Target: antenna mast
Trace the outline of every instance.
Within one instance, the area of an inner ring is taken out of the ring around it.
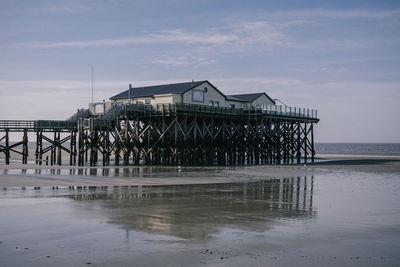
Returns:
[[[94,91],[93,82],[94,78],[93,80],[94,72],[94,67],[92,64],[92,88],[91,86],[92,92],[92,104],[94,101]]]

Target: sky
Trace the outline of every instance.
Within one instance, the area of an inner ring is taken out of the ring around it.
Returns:
[[[139,86],[207,79],[225,94],[264,92],[289,106],[317,109],[320,121],[314,129],[316,142],[400,142],[400,1],[277,1],[171,0],[165,1],[143,0],[100,0],[38,1],[0,0],[0,119],[66,119],[80,108],[86,108],[91,99],[92,65],[94,70],[94,102],[101,101],[127,89],[129,83]]]

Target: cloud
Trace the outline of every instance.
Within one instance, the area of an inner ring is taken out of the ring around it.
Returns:
[[[29,10],[29,12],[39,14],[44,14],[73,13],[78,13],[87,9],[88,8],[80,4],[63,4],[61,5],[57,5],[41,7],[33,8]]]
[[[296,71],[300,73],[313,73],[330,74],[339,74],[344,73],[348,71],[348,69],[343,67],[339,68],[325,67],[319,67],[321,68],[316,68],[304,69],[306,68],[297,69]]]
[[[212,64],[216,62],[215,60],[209,57],[194,53],[181,53],[183,54],[172,56],[166,55],[155,58],[152,62],[158,64],[172,66],[176,67],[194,65],[205,65]]]
[[[0,94],[3,98],[0,98],[0,108],[5,96],[11,98],[18,99],[20,94],[41,97],[52,96],[59,97],[61,101],[64,95],[69,97],[74,94],[78,97],[81,95],[91,95],[91,81],[67,80],[27,80],[23,81],[9,80],[0,80]],[[129,84],[130,83],[137,87],[158,84],[165,84],[169,83],[182,82],[182,80],[172,79],[167,79],[163,80],[130,80],[117,81],[119,80],[111,81],[94,81],[94,88],[95,94],[107,99],[113,95],[119,93],[123,90],[127,89]]]
[[[199,33],[193,33],[185,32],[179,29],[175,29],[177,30],[162,31],[158,33],[152,33],[145,36],[138,37],[122,38],[103,39],[80,41],[51,42],[43,43],[34,43],[28,44],[34,48],[49,48],[78,47],[82,48],[89,47],[97,47],[120,46],[143,44],[153,44],[176,43],[199,44],[214,45],[218,45],[237,40],[238,37],[230,34],[223,34],[217,33],[213,34],[207,33],[203,34]]]
[[[273,15],[281,16],[286,17],[305,17],[309,19],[312,18],[333,18],[338,19],[336,18],[343,19],[381,19],[396,18],[400,17],[400,9],[384,10],[378,10],[356,9],[350,10],[328,9],[322,9],[316,8],[314,9],[306,9],[289,11],[279,12],[273,12]]]
[[[32,80],[22,81],[6,80],[2,80],[0,83],[0,92],[5,93],[9,91],[11,87],[12,88],[17,91],[23,91],[23,92],[35,90],[35,92],[55,92],[64,90],[68,90],[73,92],[81,90],[83,88],[91,88],[91,81],[85,81],[63,80]],[[104,82],[95,82],[95,86],[101,88],[99,89],[121,86],[122,84],[126,84],[126,82],[118,81],[108,81]]]
[[[260,44],[279,45],[288,44],[290,38],[285,34],[277,30],[277,28],[272,24],[268,22],[264,21],[257,21],[255,22],[246,22],[233,26],[232,30],[236,35],[236,36],[240,37],[239,39],[242,44]]]
[[[288,37],[284,34],[280,32],[271,24],[265,21],[259,21],[255,22],[246,22],[227,27],[200,32],[188,32],[181,29],[166,30],[147,34],[143,36],[137,36],[126,38],[111,38],[91,40],[71,41],[49,42],[39,42],[26,44],[34,48],[75,48],[121,46],[144,44],[163,44],[170,43],[193,44],[209,46],[236,45],[263,44],[272,44],[281,45],[287,42]]]

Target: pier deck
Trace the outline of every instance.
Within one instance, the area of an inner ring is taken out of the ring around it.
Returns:
[[[313,125],[319,121],[316,110],[275,106],[264,109],[241,109],[182,104],[164,104],[155,106],[139,104],[127,104],[115,106],[104,114],[87,116],[88,112],[82,110],[66,121],[43,120],[0,120],[0,131],[5,135],[0,137],[0,152],[5,154],[5,163],[9,165],[10,151],[22,154],[22,163],[27,163],[28,153],[28,132],[36,132],[36,143],[35,158],[38,165],[50,156],[50,164],[62,164],[61,151],[68,152],[70,165],[97,165],[100,155],[103,165],[123,164],[196,165],[287,164],[314,161],[314,148]],[[23,141],[10,145],[9,136],[10,132],[23,132]],[[17,146],[22,146],[22,151],[17,150]]]

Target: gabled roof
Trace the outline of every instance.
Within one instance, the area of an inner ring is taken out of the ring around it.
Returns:
[[[110,100],[126,99],[130,97],[133,98],[141,97],[145,97],[164,94],[183,93],[193,88],[198,86],[203,83],[208,82],[205,80],[203,81],[197,81],[182,83],[169,84],[152,86],[141,87],[137,87],[129,89],[110,98]],[[128,93],[130,89],[130,94]]]
[[[275,101],[271,98],[265,93],[252,93],[248,94],[243,94],[231,95],[227,95],[228,100],[233,100],[245,102],[251,102],[255,100],[261,96],[264,95],[269,99],[275,104]]]

